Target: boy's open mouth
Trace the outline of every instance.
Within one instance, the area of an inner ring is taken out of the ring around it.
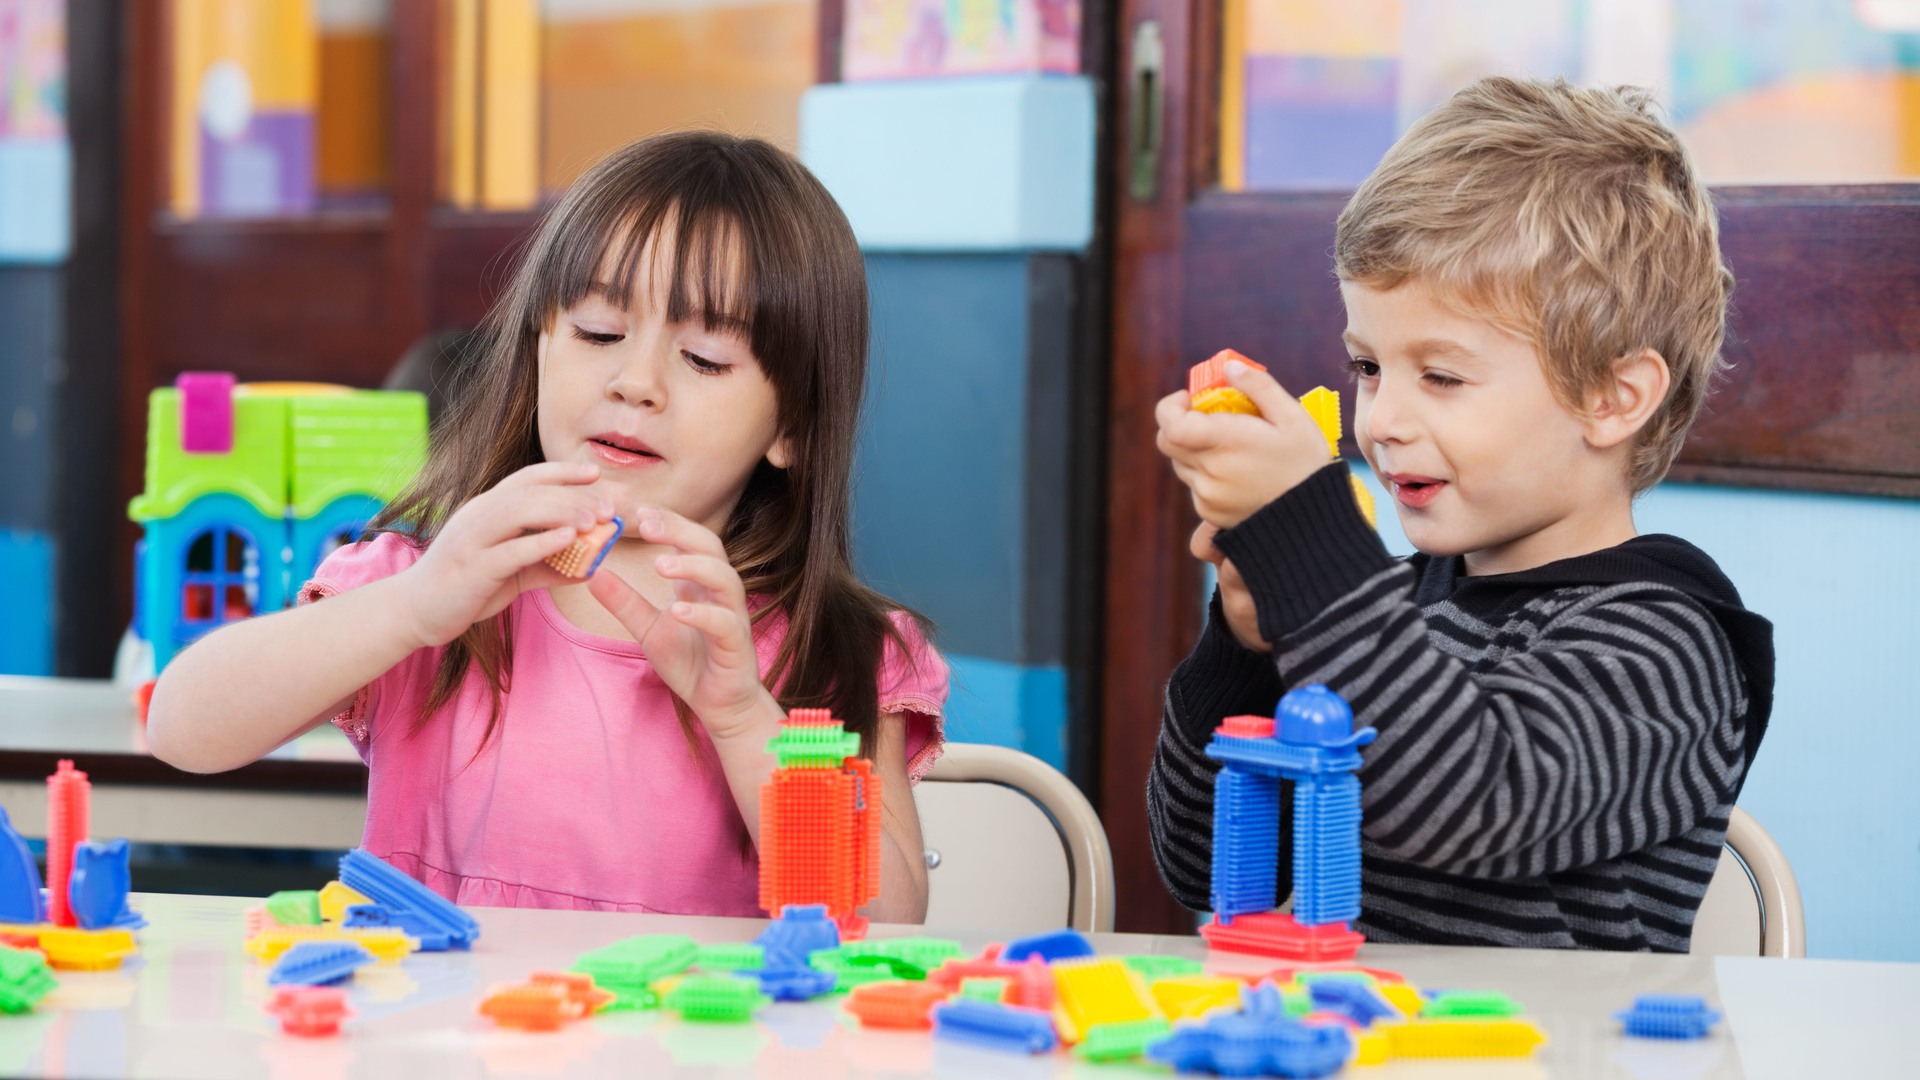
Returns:
[[[1444,487],[1446,482],[1424,478],[1389,478],[1395,499],[1403,505],[1410,508],[1419,509],[1431,503]]]

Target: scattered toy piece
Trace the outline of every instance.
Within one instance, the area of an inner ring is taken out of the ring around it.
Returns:
[[[1628,1036],[1676,1040],[1704,1039],[1721,1018],[1721,1013],[1708,1007],[1704,999],[1696,995],[1646,994],[1636,997],[1632,1008],[1615,1015],[1624,1023],[1624,1033]]]
[[[546,558],[546,563],[565,576],[583,579],[590,578],[624,532],[624,523],[620,517],[614,516],[610,521],[602,523],[580,535],[566,548]]]
[[[306,987],[284,986],[276,989],[266,1006],[266,1011],[280,1019],[283,1032],[306,1037],[324,1037],[338,1034],[343,1021],[353,1015],[347,1007],[345,989],[333,987]]]

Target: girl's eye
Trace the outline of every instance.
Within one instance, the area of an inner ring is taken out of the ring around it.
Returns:
[[[694,369],[703,374],[716,375],[724,373],[731,368],[728,364],[712,361],[686,350],[682,350],[681,354]]]
[[[622,340],[625,335],[614,333],[602,333],[589,331],[576,325],[573,328],[573,336],[577,339],[596,346],[604,346],[613,344]]]
[[[1369,379],[1377,377],[1379,373],[1378,364],[1371,359],[1356,357],[1348,360],[1345,365],[1350,375],[1357,379]]]

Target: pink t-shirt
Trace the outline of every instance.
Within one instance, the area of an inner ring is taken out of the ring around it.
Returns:
[[[544,588],[525,592],[509,607],[513,636],[512,677],[494,737],[476,757],[489,715],[489,695],[477,668],[434,720],[414,734],[442,650],[419,649],[367,686],[335,722],[354,742],[371,771],[364,848],[462,905],[591,909],[740,916],[758,916],[758,864],[707,735],[695,722],[692,745],[673,709],[669,693],[634,642],[587,633],[565,620]],[[909,649],[888,644],[877,681],[881,714],[906,713],[908,774],[916,782],[940,754],[949,669],[909,619],[895,613]],[[330,554],[299,594],[302,604],[396,574],[418,560],[421,550],[397,535],[384,533]],[[764,670],[776,654],[787,624],[777,613],[758,624],[756,645]]]

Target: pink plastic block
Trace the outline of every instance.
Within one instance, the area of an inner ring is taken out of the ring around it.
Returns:
[[[184,372],[177,377],[175,385],[180,395],[180,433],[182,449],[190,453],[230,453],[233,448],[234,412],[232,398],[236,380],[234,374],[222,372]]]
[[[56,926],[73,927],[77,922],[70,908],[69,883],[74,862],[74,848],[89,837],[90,784],[86,773],[76,770],[71,760],[60,759],[56,773],[48,777],[49,797],[49,824],[47,846],[48,921]]]
[[[1290,915],[1277,912],[1236,915],[1231,925],[1223,925],[1217,919],[1201,927],[1200,933],[1214,950],[1269,956],[1297,962],[1316,963],[1351,961],[1365,938],[1344,923],[1301,925]]]

